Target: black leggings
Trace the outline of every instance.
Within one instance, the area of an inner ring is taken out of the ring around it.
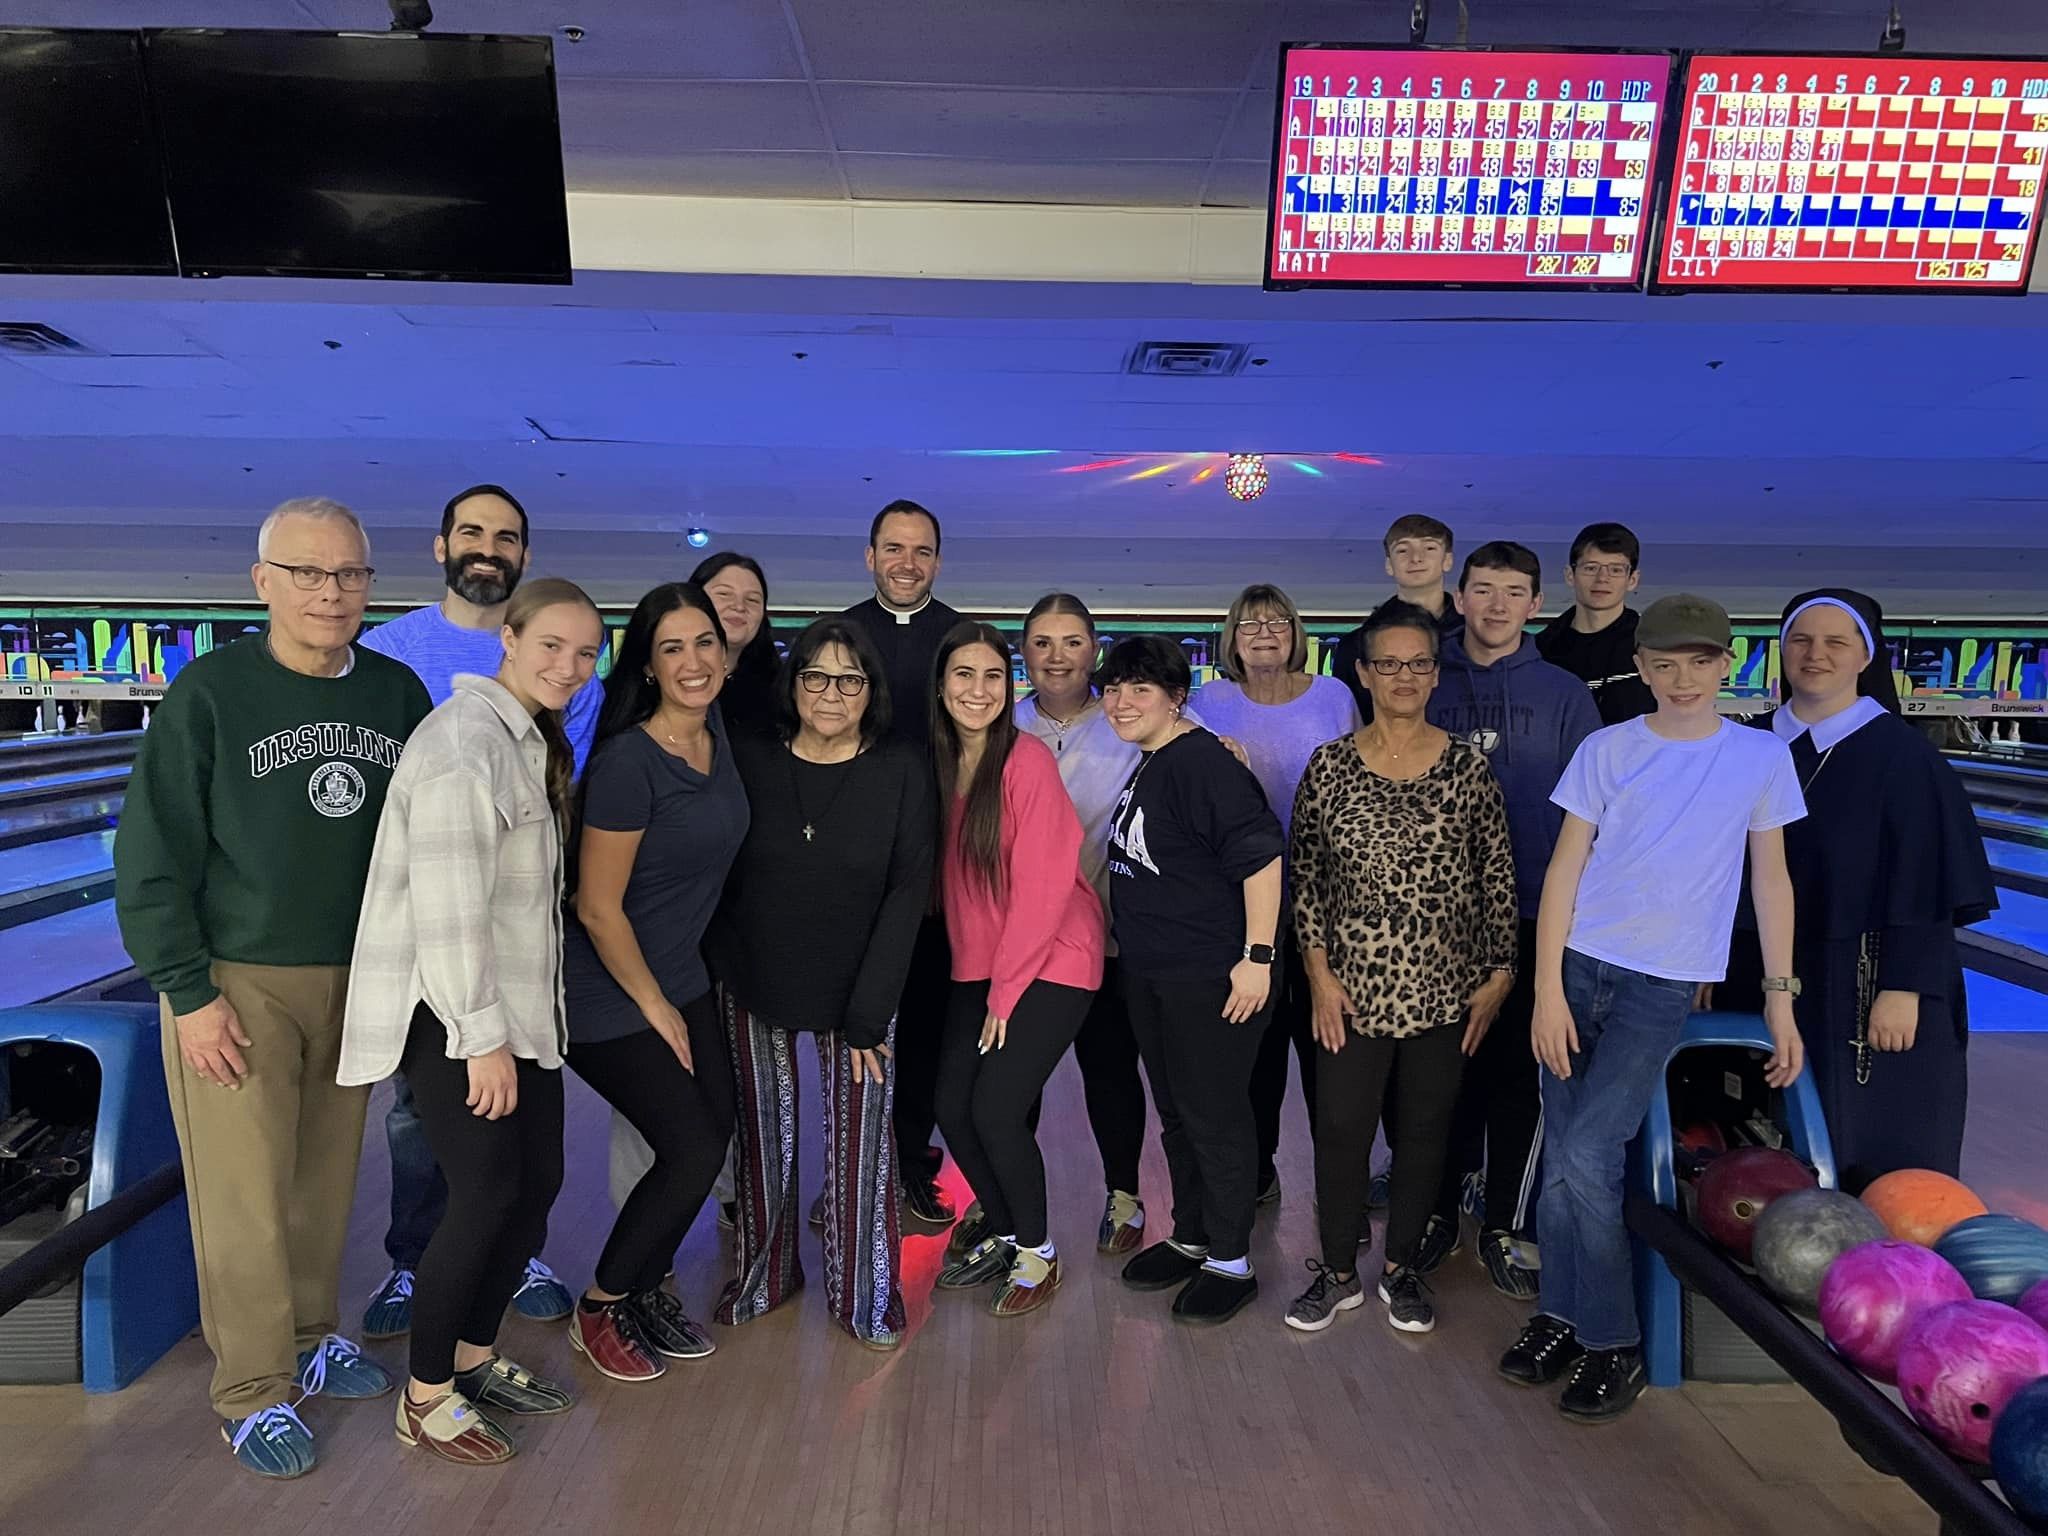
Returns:
[[[1227,1022],[1222,1015],[1231,992],[1229,977],[1142,976],[1125,969],[1120,978],[1160,1122],[1162,1143],[1172,1183],[1174,1240],[1224,1262],[1247,1258],[1257,1190],[1257,1131],[1250,1093],[1251,1073],[1269,1017],[1265,1009],[1241,1025]]]
[[[1128,1009],[1116,976],[1117,964],[1113,958],[1106,960],[1102,987],[1093,997],[1073,1045],[1082,1080],[1088,1120],[1102,1160],[1105,1188],[1136,1197],[1139,1193],[1140,1163],[1147,1122],[1146,1097],[1139,1066],[1139,1052]]]
[[[687,1025],[694,1070],[685,1070],[669,1045],[650,1027],[604,1042],[570,1045],[568,1063],[646,1140],[655,1158],[624,1202],[594,1270],[597,1289],[617,1296],[655,1289],[672,1266],[675,1255],[718,1176],[734,1129],[736,1090],[729,1050],[713,995],[708,992],[679,1008]]]
[[[1030,984],[1007,1020],[1005,1046],[983,1054],[977,1049],[987,1010],[990,982],[955,982],[941,1045],[935,1101],[939,1126],[954,1157],[997,1234],[1015,1237],[1021,1246],[1036,1247],[1047,1241],[1046,1181],[1043,1160],[1028,1119],[1042,1088],[1078,1033],[1092,993],[1038,979]]]
[[[1315,1076],[1320,1051],[1313,1036],[1311,994],[1291,924],[1283,925],[1283,934],[1273,971],[1272,1009],[1252,1072],[1251,1097],[1258,1128],[1258,1187],[1263,1190],[1273,1179],[1287,1085],[1290,1046],[1298,1062],[1311,1141],[1316,1133],[1318,1110]]]
[[[1352,1270],[1363,1229],[1371,1147],[1391,1078],[1400,1111],[1390,1133],[1394,1139],[1391,1205],[1384,1254],[1395,1265],[1411,1262],[1436,1201],[1464,1065],[1462,1020],[1403,1039],[1349,1033],[1340,1051],[1321,1049],[1316,1074],[1320,1108],[1315,1153],[1319,1226],[1324,1263],[1341,1273]]]
[[[513,1113],[493,1121],[474,1114],[466,1102],[469,1093],[468,1060],[447,1057],[448,1033],[424,1002],[416,1008],[400,1064],[433,1153],[449,1188],[447,1208],[420,1260],[415,1279],[410,1346],[410,1373],[428,1385],[452,1379],[457,1342],[488,1348],[495,1342],[503,1313],[522,1282],[527,1260],[540,1250],[548,1214],[563,1182],[563,1092],[561,1071],[516,1058],[517,1100]]]
[[[950,943],[943,914],[926,915],[919,928],[896,1014],[895,1077],[892,1114],[899,1176],[906,1183],[938,1176],[943,1158],[931,1142],[936,1118],[935,1097],[944,1028],[952,991]]]

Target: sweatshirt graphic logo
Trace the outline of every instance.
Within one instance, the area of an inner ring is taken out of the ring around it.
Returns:
[[[364,803],[367,797],[366,785],[360,773],[349,764],[339,761],[329,761],[314,769],[309,779],[308,794],[314,809],[327,818],[342,818],[354,814]]]
[[[1144,828],[1144,811],[1141,806],[1133,810],[1131,790],[1126,788],[1112,817],[1110,833],[1111,847],[1156,876],[1161,872],[1148,854]],[[1122,861],[1112,860],[1112,872],[1131,874],[1127,865],[1119,870],[1116,866]]]
[[[256,741],[249,748],[251,778],[260,779],[273,772],[301,763],[329,759],[353,759],[386,769],[396,768],[404,744],[367,726],[341,722],[324,722],[299,725]]]

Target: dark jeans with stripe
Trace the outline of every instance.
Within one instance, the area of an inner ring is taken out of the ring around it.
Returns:
[[[1487,1175],[1483,1230],[1502,1230],[1529,1237],[1534,1232],[1541,1095],[1537,1064],[1531,1046],[1535,961],[1535,919],[1525,919],[1519,924],[1517,974],[1500,1011],[1466,1068],[1454,1117],[1435,1213],[1455,1223],[1463,1178],[1483,1169]]]

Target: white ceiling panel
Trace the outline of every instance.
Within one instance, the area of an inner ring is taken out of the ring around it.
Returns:
[[[1034,91],[826,84],[819,87],[835,144],[844,152],[929,153],[936,135],[951,155],[1009,160],[1150,159],[1208,158],[1237,106],[1237,93],[1169,91],[1128,92]]]
[[[565,169],[573,185],[582,190],[626,194],[840,200],[846,192],[834,155],[823,153],[706,152],[686,149],[657,153],[634,153],[594,150],[565,150]]]
[[[810,85],[800,82],[730,82],[622,79],[564,79],[559,86],[564,147],[647,152],[670,148],[692,151],[820,151],[831,147],[816,110]]]
[[[842,154],[839,158],[854,197],[883,200],[943,200],[1119,206],[1144,205],[1191,206],[1197,202],[1208,168],[1206,160],[1142,161],[1017,162],[946,157]]]

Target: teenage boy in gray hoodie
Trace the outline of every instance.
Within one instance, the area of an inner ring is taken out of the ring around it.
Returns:
[[[1564,815],[1549,799],[1579,744],[1602,725],[1599,711],[1582,680],[1543,659],[1526,627],[1541,605],[1541,566],[1535,554],[1520,544],[1498,541],[1476,548],[1465,561],[1454,597],[1465,627],[1442,641],[1438,684],[1426,710],[1429,721],[1484,751],[1506,799],[1519,909],[1519,956],[1514,986],[1490,1029],[1464,1044],[1470,1062],[1464,1077],[1438,1207],[1423,1240],[1423,1256],[1448,1257],[1459,1245],[1459,1194],[1467,1176],[1486,1171],[1478,1254],[1496,1288],[1518,1300],[1535,1297],[1536,1277],[1519,1262],[1534,1226],[1535,1168],[1540,1099],[1536,1064],[1530,1049],[1536,917],[1545,875]]]

